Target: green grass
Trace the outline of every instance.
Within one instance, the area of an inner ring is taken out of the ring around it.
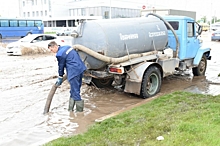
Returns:
[[[46,34],[56,34],[56,32],[43,32]]]
[[[185,92],[175,92],[175,93],[164,95],[154,100],[139,107],[134,108],[117,116],[106,120],[100,123],[97,123],[90,127],[86,133],[70,137],[63,137],[46,144],[46,146],[134,146],[138,145],[143,146],[220,146],[220,96],[216,96],[196,94]],[[159,136],[163,136],[165,140],[159,141],[155,139]]]

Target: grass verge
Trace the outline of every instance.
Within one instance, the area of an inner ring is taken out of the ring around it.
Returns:
[[[44,32],[44,34],[56,34],[56,32]]]
[[[128,146],[140,145],[149,146],[216,146],[220,144],[220,103],[219,96],[204,95],[185,92],[174,92],[174,93],[165,95],[143,105],[106,120],[100,123],[97,123],[90,127],[86,133],[69,137],[62,137],[46,144],[46,146],[122,146]],[[159,136],[163,136],[165,140],[159,141],[155,139]]]

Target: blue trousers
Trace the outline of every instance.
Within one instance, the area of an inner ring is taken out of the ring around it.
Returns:
[[[81,75],[76,76],[73,78],[69,80],[71,90],[70,91],[70,98],[72,98],[76,101],[80,101],[81,99],[80,93],[80,89],[82,84],[82,81],[83,73],[79,74]]]

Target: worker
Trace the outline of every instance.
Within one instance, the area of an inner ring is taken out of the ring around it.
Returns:
[[[82,80],[83,74],[86,69],[85,65],[82,61],[77,51],[72,48],[70,47],[72,46],[59,46],[55,41],[51,41],[48,45],[48,50],[49,48],[51,52],[56,53],[56,57],[58,62],[58,73],[59,75],[55,84],[56,84],[57,87],[61,85],[63,80],[64,70],[64,68],[66,68],[67,78],[70,84],[71,89],[70,90],[69,106],[68,111],[74,111],[74,107],[76,104],[76,111],[78,112],[82,112],[84,107],[84,100],[81,99],[80,93],[80,89],[82,84]]]

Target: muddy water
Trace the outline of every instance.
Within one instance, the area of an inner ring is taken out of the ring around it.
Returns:
[[[82,90],[82,97],[85,101],[85,111],[81,114],[70,114],[67,110],[69,95],[69,85],[66,81],[57,91],[51,105],[50,113],[46,116],[42,114],[43,112],[46,99],[52,85],[56,81],[57,69],[57,63],[53,55],[15,56],[6,56],[2,50],[0,56],[1,61],[0,68],[0,77],[1,81],[0,88],[0,130],[0,145],[39,145],[47,141],[63,135],[77,134],[86,130],[89,124],[94,123],[94,120],[105,115],[124,108],[130,105],[138,102],[143,99],[134,97],[125,93],[110,89],[105,90],[99,89],[95,89],[86,85],[83,85]]]
[[[120,110],[144,100],[136,96],[124,93],[115,89],[97,89],[83,84],[81,92],[82,97],[85,101],[85,111],[82,113],[69,113],[67,110],[69,95],[69,84],[66,82],[59,88],[54,96],[51,106],[50,111],[48,115],[42,115],[47,96],[53,83],[56,81],[57,69],[57,63],[53,55],[14,56],[6,56],[3,48],[0,49],[0,78],[1,82],[0,87],[0,145],[4,146],[23,145],[21,146],[40,145],[48,141],[64,135],[72,135],[85,132],[87,129],[96,119],[116,111]],[[161,92],[157,95],[161,95],[178,90],[183,90],[192,92],[216,95],[220,94],[219,87],[220,80],[219,80],[218,75],[220,72],[220,57],[216,56],[220,53],[220,42],[209,42],[209,37],[208,34],[204,36],[205,44],[212,47],[212,60],[208,62],[208,66],[206,76],[202,77],[193,77],[191,71],[187,71],[184,76],[180,75],[171,76],[164,79],[163,82]]]

